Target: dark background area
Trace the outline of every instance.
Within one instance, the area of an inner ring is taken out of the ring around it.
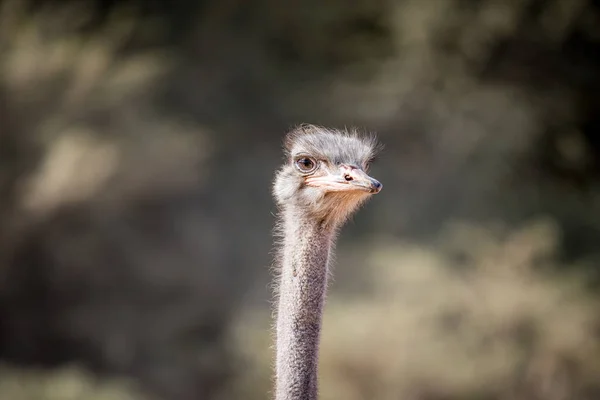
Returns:
[[[343,230],[325,326],[321,367],[323,399],[600,399],[600,320],[597,316],[600,249],[600,2],[589,0],[454,0],[268,1],[48,1],[5,0],[0,2],[0,348],[0,399],[264,399],[270,394],[270,273],[274,208],[269,191],[274,171],[282,160],[281,143],[285,131],[302,122],[375,131],[386,147],[372,171],[385,187]]]

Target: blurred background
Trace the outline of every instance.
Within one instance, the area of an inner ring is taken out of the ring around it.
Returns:
[[[385,0],[333,1],[163,0],[97,1],[6,0],[0,1],[0,400],[222,400],[271,398],[271,234],[275,210],[270,194],[271,178],[282,160],[281,143],[285,131],[304,121],[339,128],[354,126],[376,133],[387,147],[371,171],[385,186],[343,230],[324,322],[320,367],[322,400],[600,400],[600,2],[596,0]]]

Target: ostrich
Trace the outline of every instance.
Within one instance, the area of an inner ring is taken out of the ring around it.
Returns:
[[[367,174],[368,167],[379,148],[374,137],[361,137],[356,132],[338,131],[310,125],[303,125],[288,133],[285,139],[286,163],[277,171],[273,187],[273,194],[280,212],[275,232],[280,239],[278,245],[278,283],[276,293],[278,299],[276,325],[275,400],[317,400],[317,363],[322,314],[331,259],[338,231],[351,214],[371,196],[382,189],[382,184]]]

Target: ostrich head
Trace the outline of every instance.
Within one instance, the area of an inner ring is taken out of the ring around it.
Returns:
[[[276,175],[273,191],[276,201],[281,208],[297,212],[299,217],[309,217],[331,226],[339,226],[365,201],[373,194],[378,193],[382,188],[382,184],[367,174],[368,169],[379,148],[374,137],[361,136],[356,132],[345,132],[335,131],[311,125],[303,125],[288,134],[285,141],[286,162]]]

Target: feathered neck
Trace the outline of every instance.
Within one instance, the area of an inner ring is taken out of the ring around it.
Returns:
[[[318,388],[317,381],[317,371],[318,353],[322,319],[322,315],[326,292],[330,258],[335,239],[335,228],[322,222],[300,217],[302,215],[289,208],[281,211],[279,228],[282,239],[279,250],[279,274],[276,332],[276,379],[275,400],[316,400]]]

